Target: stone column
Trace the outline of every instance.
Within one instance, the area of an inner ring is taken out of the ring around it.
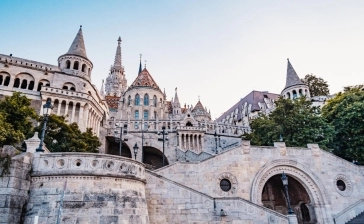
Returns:
[[[84,114],[84,105],[81,105],[80,103],[80,108],[79,112],[78,121],[76,121],[79,125],[79,127],[82,132],[86,131],[84,127],[83,112]]]
[[[68,113],[68,110],[69,102],[66,101],[65,112],[64,116],[67,117]]]
[[[62,105],[62,103],[59,99],[57,111],[57,116],[61,115],[60,114],[61,107]]]
[[[75,112],[76,105],[74,104],[73,104],[71,118],[71,123],[74,122]]]

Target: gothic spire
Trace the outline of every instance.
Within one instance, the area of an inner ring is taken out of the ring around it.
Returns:
[[[297,74],[293,67],[292,66],[288,58],[287,60],[288,62],[287,67],[286,84],[285,89],[292,86],[297,85],[304,84],[300,79]]]
[[[68,54],[80,56],[85,58],[88,59],[86,53],[86,52],[83,35],[82,30],[82,25],[81,25],[79,30],[74,40],[67,53],[65,54]]]
[[[102,80],[102,85],[100,90],[100,94],[103,99],[105,95],[104,88],[104,80]]]
[[[175,89],[175,94],[174,101],[173,101],[176,105],[178,103],[179,105],[179,100],[177,92],[177,86]]]
[[[120,68],[122,65],[121,49],[121,41],[122,41],[120,37],[120,35],[117,41],[118,41],[118,44],[115,57],[114,63],[114,67],[116,67]]]
[[[141,62],[142,54],[140,54],[140,63],[139,67],[138,76],[142,71],[142,66]]]

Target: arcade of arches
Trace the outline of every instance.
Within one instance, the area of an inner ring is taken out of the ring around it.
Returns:
[[[297,217],[299,224],[306,224],[317,223],[313,205],[309,195],[306,190],[302,184],[292,177],[287,175],[289,183],[289,195],[292,208]],[[262,194],[262,202],[263,206],[276,211],[285,215],[287,215],[288,211],[287,201],[286,200],[284,187],[281,178],[281,174],[273,176],[265,183]]]

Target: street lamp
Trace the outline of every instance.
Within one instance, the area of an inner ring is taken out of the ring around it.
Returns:
[[[146,131],[148,131],[148,129],[150,126],[146,124],[146,125],[142,125],[141,129],[142,133],[142,149],[141,147],[142,151],[142,163],[144,160],[144,126],[146,127]]]
[[[136,142],[133,148],[134,150],[134,156],[136,161],[136,159],[138,148],[137,143]]]
[[[125,136],[127,133],[127,124],[123,124],[125,125],[122,127],[121,125],[120,128],[120,132],[119,134],[117,130],[115,130],[115,141],[118,142],[119,142],[119,156],[121,156],[122,150],[122,143],[123,139],[122,141],[123,128],[124,127],[124,132]],[[115,124],[116,128],[119,127],[119,124]],[[118,136],[120,133],[120,137]]]
[[[214,135],[215,140],[216,150],[216,154],[218,154],[218,145],[217,142],[219,138],[219,147],[220,145],[220,134],[219,136],[216,132],[216,129]]]
[[[281,133],[280,135],[280,139],[279,137],[280,142],[283,142],[283,138]]]
[[[163,126],[162,129],[162,133],[158,132],[158,135],[162,134],[162,139],[158,138],[158,141],[163,141],[163,155],[162,166],[164,166],[165,162],[164,155],[165,145],[165,141],[168,140],[168,137],[164,137],[168,135],[168,132],[165,131],[165,126]]]
[[[49,97],[46,102],[43,106],[43,114],[44,118],[43,120],[44,122],[41,135],[41,140],[39,146],[36,150],[36,152],[44,152],[43,145],[45,133],[46,127],[47,122],[50,115],[52,111],[53,107],[52,103],[51,105],[51,100]]]
[[[294,214],[294,213],[291,207],[289,195],[288,190],[288,179],[284,172],[283,171],[281,179],[284,187],[285,187],[286,201],[287,199],[288,209],[288,214]]]

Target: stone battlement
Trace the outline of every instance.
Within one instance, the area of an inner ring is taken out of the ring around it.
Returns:
[[[57,66],[44,63],[30,60],[16,57],[0,54],[0,63],[4,63],[10,65],[14,65],[22,67],[34,69],[42,71],[53,72],[51,71],[56,71],[60,72],[60,70]]]

